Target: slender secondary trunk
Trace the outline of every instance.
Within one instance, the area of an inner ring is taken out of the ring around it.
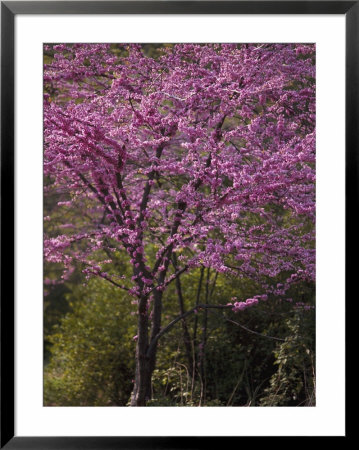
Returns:
[[[187,369],[190,375],[192,380],[193,366],[192,347],[192,343],[186,320],[184,317],[182,320],[183,340],[185,348],[188,365]],[[176,289],[178,297],[179,305],[180,315],[184,315],[185,313],[184,300],[182,291],[182,287],[180,277],[176,277]],[[176,254],[174,252],[173,257],[173,263],[176,272],[178,268]]]
[[[199,406],[205,403],[206,395],[206,368],[205,366],[206,362],[206,358],[205,351],[206,353],[207,336],[208,314],[208,310],[206,309],[203,314],[202,340],[201,345],[199,358],[200,370],[201,386],[200,401]],[[207,277],[205,289],[205,294],[206,304],[208,304],[210,295],[209,289],[210,279],[210,269],[208,266],[207,271]]]
[[[183,317],[182,322],[183,340],[185,348],[188,365],[187,369],[192,379],[193,366],[192,347],[192,343],[187,324],[185,317],[184,319]],[[184,302],[181,285],[179,277],[176,280],[176,286],[178,297],[179,302],[180,316],[185,314]]]
[[[198,354],[197,349],[197,338],[198,316],[198,310],[197,312],[194,321],[194,326],[192,346],[193,369],[192,370],[192,378],[191,395],[193,399],[194,393],[196,380],[197,366],[196,367],[197,362],[197,358]],[[200,273],[200,277],[197,291],[196,302],[195,306],[199,306],[202,287],[202,283],[204,275],[204,271],[205,269],[202,265]]]

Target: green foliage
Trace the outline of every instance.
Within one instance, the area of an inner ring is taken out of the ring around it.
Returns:
[[[205,355],[202,369],[200,365],[199,348],[203,338],[204,313],[200,312],[186,321],[192,339],[194,334],[195,323],[197,319],[197,335],[196,342],[191,342],[192,354],[195,355],[196,367],[195,376],[191,371],[184,345],[182,328],[180,322],[161,338],[158,351],[157,368],[153,375],[153,397],[149,406],[265,406],[270,402],[275,406],[286,404],[313,404],[314,380],[311,374],[314,370],[315,318],[313,310],[298,310],[295,306],[295,302],[305,301],[314,304],[314,286],[302,284],[291,288],[292,303],[276,298],[271,298],[255,307],[236,314],[231,311],[208,310]],[[214,288],[214,273],[209,280],[211,296],[208,300],[212,304],[224,304],[234,295],[240,298],[251,297],[256,291],[256,286],[249,280],[232,280],[223,275],[218,275]],[[186,310],[194,306],[200,275],[200,269],[182,278],[182,288]],[[172,285],[164,302],[164,326],[179,314],[175,303],[176,292]],[[200,297],[200,302],[206,303],[206,286],[203,282]],[[281,398],[272,396],[277,386],[273,380],[281,385]],[[284,361],[289,373],[282,369]],[[292,389],[296,389],[296,398],[292,394]],[[304,362],[306,369],[304,374],[302,369]]]
[[[156,369],[153,375],[153,397],[147,406],[271,406],[314,405],[315,365],[315,315],[313,310],[301,310],[295,307],[295,302],[314,303],[314,286],[302,284],[292,287],[290,292],[293,304],[274,297],[236,315],[230,310],[209,310],[206,315],[201,311],[186,318],[186,324],[190,337],[190,357],[196,362],[192,365],[186,350],[182,322],[178,323],[159,340]],[[105,280],[93,279],[86,286],[73,282],[67,282],[65,291],[60,294],[70,309],[55,326],[46,325],[50,335],[45,337],[51,347],[51,359],[45,370],[45,405],[65,405],[104,406],[127,405],[131,393],[134,374],[136,316],[130,313],[136,309],[130,304],[133,299]],[[225,304],[234,296],[246,298],[258,293],[258,287],[251,281],[244,279],[235,279],[203,269],[201,284],[201,269],[197,269],[180,278],[185,311],[193,308],[196,303]],[[179,315],[180,309],[176,284],[172,283],[165,295],[163,303],[163,328]],[[122,272],[127,269],[118,255]],[[203,358],[200,349],[205,340]],[[54,307],[58,318],[62,313]]]
[[[44,380],[44,405],[77,406],[117,406],[126,405],[132,389],[132,380],[134,373],[134,364],[135,344],[133,340],[136,327],[136,318],[131,315],[131,299],[105,281],[92,279],[87,286],[76,286],[67,297],[72,309],[54,328],[54,332],[48,339],[52,345],[51,351],[52,355],[51,361],[45,369]]]
[[[272,376],[270,380],[270,384],[260,402],[261,406],[315,406],[315,375],[314,326],[314,313],[310,311],[298,311],[293,318],[287,319],[286,324],[291,332],[282,343],[274,350],[275,360],[274,364],[278,366],[277,370]]]

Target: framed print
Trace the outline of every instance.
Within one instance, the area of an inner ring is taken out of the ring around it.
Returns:
[[[1,448],[196,448],[224,438],[293,436],[347,436],[345,409],[345,298],[352,282],[344,271],[356,239],[353,221],[347,218],[358,198],[358,2],[338,1],[217,1],[140,1],[26,2],[1,1]]]

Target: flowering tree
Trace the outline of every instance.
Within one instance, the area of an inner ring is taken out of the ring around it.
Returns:
[[[99,276],[131,294],[137,306],[138,325],[135,381],[130,405],[142,407],[151,396],[151,376],[155,367],[157,345],[159,338],[181,319],[200,309],[225,308],[240,311],[267,298],[268,294],[284,295],[292,283],[314,279],[315,149],[315,49],[313,45],[276,44],[216,45],[175,44],[158,48],[154,57],[146,56],[142,45],[124,45],[73,44],[44,46],[51,60],[44,70],[44,148],[45,196],[59,195],[58,207],[66,221],[45,236],[44,247],[46,261],[64,264],[64,276],[76,263],[80,263],[86,276]],[[161,322],[163,295],[168,285],[190,270],[199,266],[209,267],[228,276],[251,278],[259,285],[258,295],[248,299],[231,298],[225,305],[197,305],[163,326]],[[125,251],[134,271],[129,279],[113,262],[119,250]],[[284,272],[286,281],[280,284],[273,281]]]

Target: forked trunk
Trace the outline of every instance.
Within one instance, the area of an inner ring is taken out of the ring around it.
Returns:
[[[133,391],[131,395],[131,399],[130,406],[146,406],[148,401],[151,397],[151,382],[152,372],[150,368],[150,360],[145,356],[136,356],[136,370],[134,386]]]
[[[147,298],[148,297],[144,297],[139,300],[138,317],[138,330],[136,352],[136,367],[134,385],[130,403],[131,406],[145,406],[147,401],[151,398],[151,377],[152,373],[150,369],[150,360],[146,354],[149,342],[148,329]]]
[[[156,337],[160,330],[161,321],[162,299],[162,292],[158,291],[154,293],[154,301],[151,334],[151,341],[152,343],[149,355],[149,322],[147,308],[147,297],[140,300],[139,307],[138,330],[136,353],[136,368],[133,392],[132,392],[130,406],[146,406],[147,402],[151,399],[152,393],[152,388],[151,381],[156,362],[157,345],[157,341]]]
[[[136,351],[136,368],[133,392],[132,391],[131,397],[130,406],[145,406],[152,396],[152,375],[155,368],[156,354],[157,342],[154,346],[150,356],[147,355],[148,345],[144,346],[140,340],[140,336],[139,335]]]

